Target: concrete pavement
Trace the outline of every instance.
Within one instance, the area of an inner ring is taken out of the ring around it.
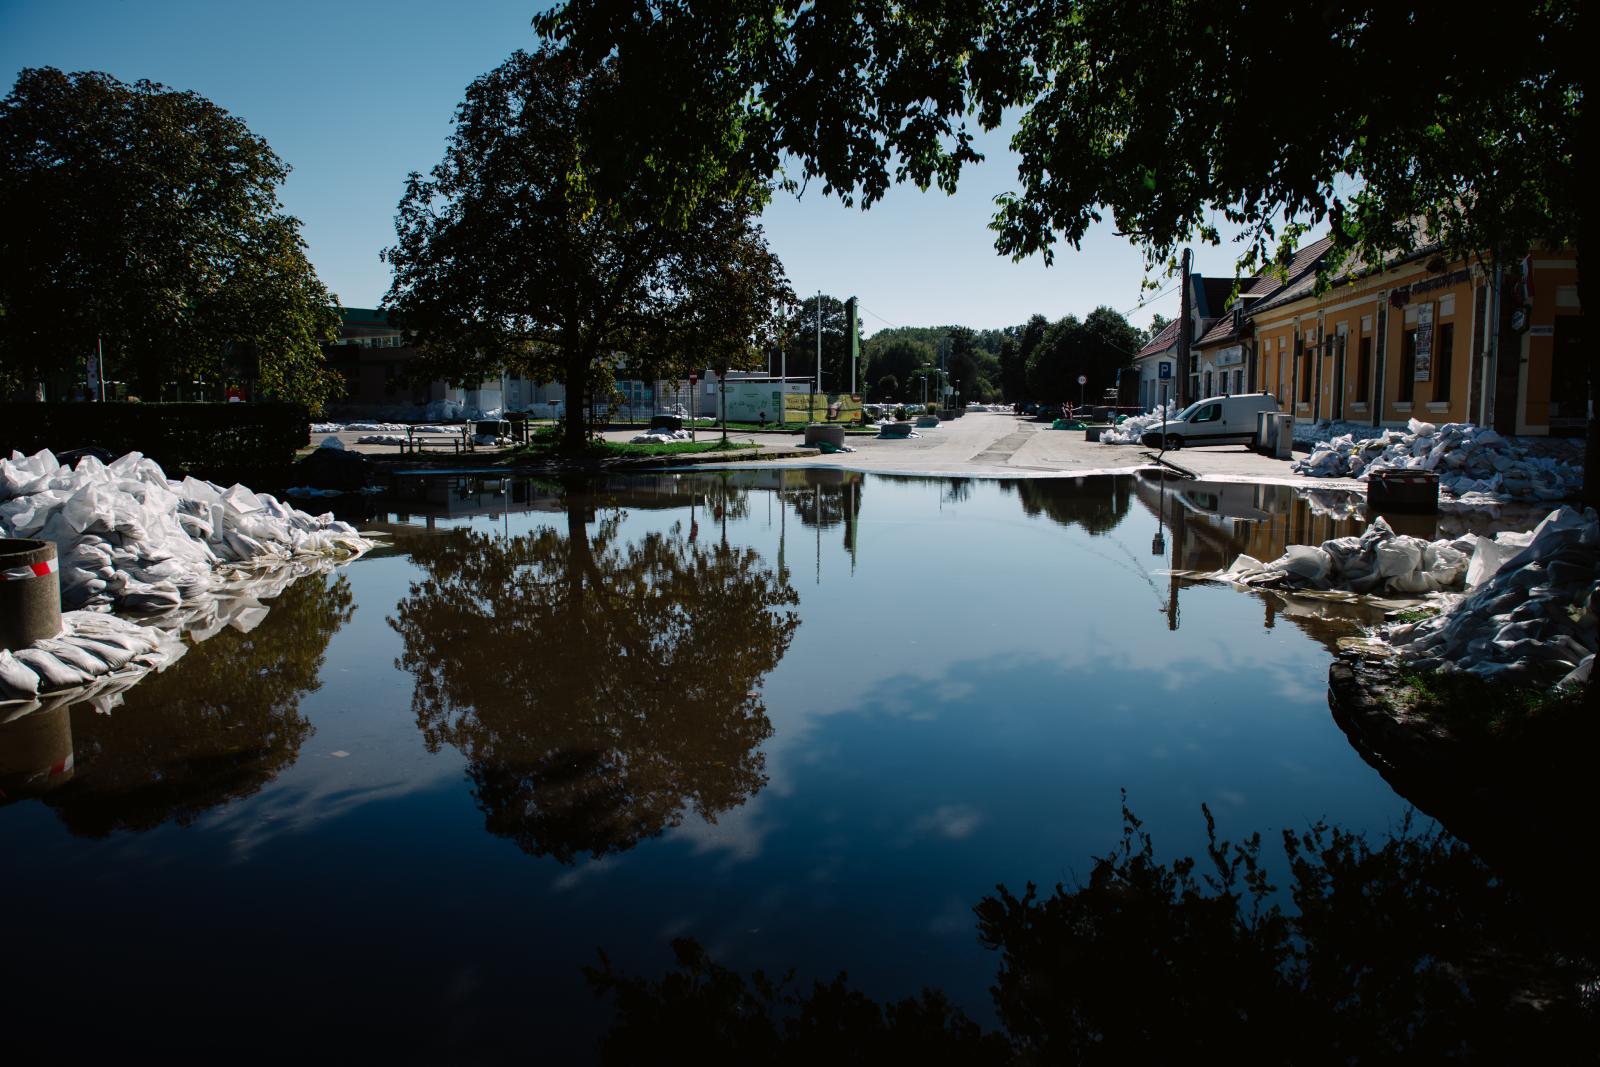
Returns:
[[[1156,466],[1142,446],[1090,443],[1082,431],[1052,430],[1047,423],[1006,413],[974,412],[934,428],[917,431],[921,436],[908,440],[890,440],[862,435],[847,437],[852,453],[773,461],[789,465],[834,467],[847,470],[998,477],[1026,477],[1132,471]],[[1289,462],[1261,456],[1240,445],[1185,449],[1167,454],[1166,458],[1208,480],[1282,484],[1309,487],[1366,489],[1363,482],[1309,478],[1292,473]],[[795,442],[794,434],[735,434],[765,443]]]
[[[817,466],[850,470],[987,477],[1033,477],[1131,471],[1156,466],[1142,446],[1108,445],[1087,441],[1082,431],[1052,430],[1046,422],[995,412],[974,412],[932,428],[919,430],[916,439],[890,440],[867,435],[848,435],[846,443],[856,451],[828,456],[809,456],[763,461],[798,466]],[[1167,459],[1207,480],[1250,482],[1365,491],[1365,483],[1343,480],[1309,478],[1292,473],[1289,462],[1261,456],[1240,445],[1185,449],[1167,455]],[[801,442],[795,433],[731,431],[732,440],[790,449]],[[392,445],[358,445],[356,440],[363,432],[345,431],[336,434],[351,450],[373,454],[398,455],[399,449]],[[640,431],[635,429],[606,431],[605,438],[624,442]],[[482,448],[475,454],[492,463],[500,449]],[[720,432],[708,426],[699,431],[708,438]],[[313,445],[327,435],[314,434]]]

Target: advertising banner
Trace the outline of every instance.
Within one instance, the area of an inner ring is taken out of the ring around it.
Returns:
[[[1429,381],[1431,374],[1431,362],[1433,338],[1433,317],[1434,305],[1430,302],[1419,305],[1415,336],[1414,380],[1419,381]]]

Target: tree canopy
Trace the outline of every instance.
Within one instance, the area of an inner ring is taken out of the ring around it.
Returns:
[[[336,336],[338,308],[306,258],[298,220],[284,213],[277,194],[290,168],[238,118],[193,92],[180,92],[146,80],[127,84],[105,73],[24,69],[0,106],[0,201],[8,210],[0,233],[0,392],[48,386],[47,392],[81,379],[86,357],[102,342],[111,376],[131,382],[145,399],[159,399],[166,382],[220,381],[227,372],[255,381],[259,396],[321,406],[343,387],[339,377],[324,365],[320,343]]]
[[[1132,14],[1117,0],[992,0],[960,5],[872,5],[843,9],[791,0],[765,6],[710,4],[702,0],[570,0],[534,20],[540,31],[593,61],[614,56],[620,69],[611,116],[632,159],[676,178],[670,201],[751,174],[778,175],[786,158],[800,167],[790,186],[816,181],[848,203],[872,204],[898,181],[953,189],[964,166],[975,161],[973,129],[994,130],[1009,112],[1017,114],[1018,190],[1001,198],[994,225],[1002,254],[1050,256],[1059,240],[1075,246],[1107,213],[1159,263],[1193,235],[1220,241],[1219,219],[1242,229],[1246,264],[1295,244],[1304,227],[1329,222],[1337,252],[1360,252],[1370,264],[1434,238],[1463,253],[1576,240],[1582,203],[1578,166],[1583,94],[1577,0],[1541,0],[1504,19],[1470,19],[1450,5],[1272,4],[1165,0]]]
[[[1118,371],[1131,365],[1133,356],[1142,343],[1142,335],[1118,311],[1102,305],[1081,321],[1075,316],[1067,316],[1044,331],[1030,353],[1026,365],[1026,379],[1030,395],[1035,399],[1052,403],[1077,402],[1080,395],[1087,400],[1097,400],[1105,390],[1116,386]],[[1080,375],[1089,380],[1081,387],[1077,381]]]
[[[931,346],[902,337],[897,337],[886,342],[869,345],[869,361],[868,376],[874,383],[882,399],[900,399],[895,396],[882,396],[880,384],[887,379],[895,381],[897,387],[902,383],[907,383],[919,367],[935,362],[935,353]]]
[[[646,168],[617,160],[614,139],[585,137],[594,108],[603,108],[616,72],[614,62],[587,64],[549,48],[532,53],[520,51],[469,86],[441,161],[427,177],[412,173],[397,214],[397,244],[384,253],[396,273],[385,303],[422,344],[416,373],[465,383],[508,373],[564,383],[567,389],[566,444],[581,447],[588,398],[608,391],[618,365],[634,349],[685,342],[748,348],[786,283],[753,220],[763,199],[758,182],[727,196],[701,195],[678,220],[662,221]]]

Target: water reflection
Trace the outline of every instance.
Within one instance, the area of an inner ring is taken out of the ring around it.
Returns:
[[[227,629],[195,644],[172,669],[140,679],[107,714],[93,702],[47,707],[1,726],[0,801],[39,794],[73,833],[97,838],[119,830],[146,831],[171,820],[186,826],[206,811],[256,793],[293,762],[314,727],[299,711],[302,698],[319,687],[318,677],[330,638],[353,615],[353,597],[344,575],[311,574],[290,585],[249,632]]]
[[[1000,955],[991,993],[1000,1030],[984,1031],[936,989],[882,1004],[850,985],[846,974],[800,991],[757,970],[748,977],[718,964],[691,938],[674,941],[678,966],[659,981],[624,974],[605,961],[586,972],[592,987],[613,999],[617,1017],[602,1047],[604,1062],[926,1062],[976,1064],[1210,1062],[1329,1063],[1465,1060],[1521,1062],[1544,1051],[1591,1049],[1597,1022],[1587,993],[1600,975],[1595,960],[1544,924],[1535,907],[1501,882],[1458,841],[1436,828],[1416,833],[1409,821],[1370,844],[1364,835],[1321,824],[1282,835],[1289,908],[1280,905],[1259,832],[1239,843],[1219,840],[1207,809],[1207,855],[1162,863],[1140,821],[1124,806],[1122,838],[1112,852],[1094,861],[1086,881],[1042,895],[1031,882],[1019,896],[1002,885],[973,906],[979,942]]]
[[[544,525],[525,535],[505,536],[470,528],[408,541],[405,546],[426,577],[413,583],[389,622],[405,641],[398,666],[415,677],[412,709],[430,751],[449,744],[466,755],[472,788],[490,831],[513,840],[526,852],[571,861],[585,852],[596,857],[623,850],[678,823],[688,810],[710,821],[748,798],[766,782],[761,744],[773,732],[759,691],[763,679],[783,657],[798,624],[797,597],[786,577],[752,549],[699,539],[682,523],[628,541],[621,534],[629,486],[608,484],[599,494],[566,485],[548,499],[560,501],[565,530]],[[716,493],[712,516],[749,506],[735,486]]]
[[[1076,526],[1093,535],[1105,535],[1121,524],[1129,509],[1131,480],[1126,476],[1101,475],[1071,478],[1027,479],[1000,483],[1003,490],[1016,495],[1025,513],[1030,516],[1042,515],[1063,526]]]

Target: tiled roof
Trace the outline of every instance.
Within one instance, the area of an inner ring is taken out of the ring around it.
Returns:
[[[1175,318],[1164,327],[1152,340],[1147,343],[1136,353],[1135,358],[1141,358],[1154,355],[1165,351],[1170,348],[1176,343],[1178,336],[1179,319]]]
[[[1209,327],[1195,344],[1195,348],[1203,348],[1227,343],[1236,340],[1242,336],[1242,332],[1236,329],[1236,318],[1231,312],[1221,316],[1214,322]]]
[[[1296,253],[1288,269],[1288,276],[1282,286],[1251,306],[1251,315],[1312,295],[1317,279],[1317,268],[1330,249],[1331,239],[1324,238]],[[1380,267],[1357,256],[1353,256],[1342,265],[1339,272],[1332,280],[1332,284],[1337,285],[1374,273]],[[1436,242],[1425,242],[1408,254],[1396,257],[1384,265],[1385,269],[1433,255],[1442,247]]]

